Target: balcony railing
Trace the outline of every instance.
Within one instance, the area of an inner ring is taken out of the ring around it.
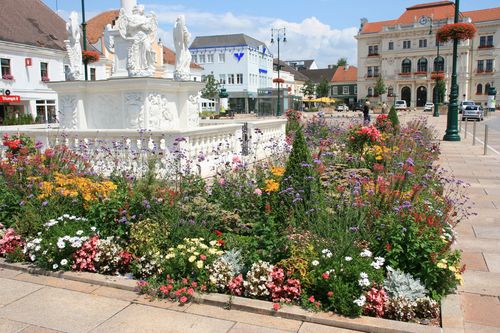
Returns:
[[[493,74],[494,72],[494,70],[492,69],[477,69],[476,73],[479,74],[485,74],[485,75],[489,74]]]
[[[381,75],[377,73],[375,74],[368,74],[367,73],[366,78],[377,78]]]
[[[368,57],[378,57],[381,55],[378,53],[368,53]]]

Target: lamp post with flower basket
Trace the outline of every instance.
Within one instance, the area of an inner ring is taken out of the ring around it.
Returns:
[[[439,111],[439,101],[440,103],[438,87],[439,83],[440,80],[444,80],[444,70],[442,75],[439,70],[440,66],[437,67],[439,68],[434,68],[435,72],[431,77],[432,80],[435,80],[434,96],[433,100],[434,104],[434,108],[433,117],[438,117],[440,116]],[[436,43],[437,50],[437,54],[436,58],[438,62],[439,61],[440,53],[440,41],[438,40],[438,36],[436,32],[435,44]],[[433,26],[433,20],[431,17],[430,22],[430,28],[429,34],[430,36],[433,32],[432,30]]]
[[[473,24],[468,23],[458,22],[460,13],[459,10],[459,0],[455,0],[455,15],[453,24],[447,24],[440,28],[437,33],[437,38],[439,42],[445,42],[453,40],[453,51],[452,74],[450,101],[448,109],[446,133],[443,138],[444,141],[460,141],[460,136],[458,130],[458,95],[457,72],[458,44],[458,40],[465,40],[473,38],[476,32],[476,29]]]
[[[281,67],[280,60],[280,42],[286,43],[287,42],[286,33],[286,28],[272,28],[271,31],[272,36],[271,37],[271,44],[273,44],[277,41],[278,58],[278,62],[277,69],[278,75],[277,80],[284,80],[280,78],[280,71]],[[280,87],[281,81],[280,81],[278,82],[277,83],[277,91],[278,95],[277,106],[277,111],[276,115],[279,116],[283,115],[282,114],[281,109],[281,104]]]

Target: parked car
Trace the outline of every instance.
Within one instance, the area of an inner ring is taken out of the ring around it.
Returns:
[[[476,102],[468,100],[465,100],[461,102],[459,108],[459,113],[463,113],[464,109],[468,106],[474,106]]]
[[[408,108],[405,100],[396,100],[395,103],[395,109],[398,110],[407,110]]]
[[[363,109],[363,103],[361,102],[357,102],[354,106],[353,110],[356,111],[362,111]]]
[[[428,111],[431,112],[433,110],[434,106],[434,104],[430,102],[427,102],[424,107],[424,112]]]
[[[347,105],[343,104],[340,104],[336,106],[336,111],[349,111],[349,107]]]
[[[479,120],[483,120],[484,118],[484,111],[481,106],[477,105],[466,105],[462,113],[462,120],[475,119]]]

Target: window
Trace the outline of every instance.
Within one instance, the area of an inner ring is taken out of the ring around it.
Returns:
[[[237,74],[236,77],[236,83],[239,84],[243,84],[243,74]]]
[[[367,77],[373,77],[373,67],[371,66],[368,67]]]
[[[483,92],[482,87],[483,89],[482,84],[478,84],[476,89],[476,93],[477,95],[481,95]]]
[[[56,115],[55,100],[37,100],[36,103],[37,116],[36,119],[37,123],[55,123],[57,120]]]
[[[378,66],[374,66],[373,69],[373,73],[374,77],[378,77],[379,75],[379,68]]]
[[[390,41],[388,45],[388,50],[394,50],[394,42],[392,41]]]
[[[486,72],[492,72],[493,70],[493,59],[487,59],[486,62]]]
[[[427,46],[427,40],[425,39],[420,39],[419,42],[419,48],[426,48]]]
[[[378,55],[378,45],[373,45],[368,47],[370,48],[369,49],[368,53],[369,57],[371,55]]]
[[[205,56],[204,54],[200,54],[199,57],[199,62],[200,64],[204,64],[205,62]]]
[[[388,87],[387,92],[388,97],[392,97],[394,94],[394,89],[391,85],[391,87]]]
[[[489,94],[490,85],[491,84],[487,83],[484,88],[484,92],[485,94]]]
[[[410,49],[411,47],[411,41],[407,40],[405,41],[403,41],[403,49]]]
[[[225,63],[225,53],[219,53],[219,63]]]
[[[343,86],[343,95],[349,95],[349,87],[347,86]]]
[[[49,78],[48,73],[48,63],[45,62],[41,62],[40,65],[40,69],[41,79],[44,80],[44,78]]]
[[[338,95],[338,87],[336,86],[332,86],[332,95]]]
[[[354,94],[357,94],[357,87],[355,84],[354,89]]]
[[[214,63],[214,54],[208,54],[207,57],[207,63]]]
[[[90,68],[90,80],[92,81],[96,81],[96,69],[94,68]]]
[[[222,84],[226,84],[226,75],[224,74],[219,74],[219,83]]]
[[[422,58],[418,60],[417,67],[417,71],[420,72],[427,72],[427,63],[428,65],[427,59],[423,58]]]
[[[235,75],[233,74],[228,74],[228,84],[235,84]]]
[[[194,63],[198,63],[198,60],[197,55],[192,55],[192,60]]]
[[[373,95],[373,88],[371,87],[368,88],[368,93],[367,97],[372,97]]]
[[[438,57],[436,57],[434,61],[434,71],[437,72],[444,72],[444,58],[440,56]]]
[[[478,60],[477,65],[477,72],[484,72],[484,60]]]
[[[411,60],[407,59],[404,59],[402,62],[402,68],[401,72],[404,73],[411,73]]]
[[[6,59],[2,58],[0,62],[1,62],[1,73],[2,77],[5,75],[10,75],[11,73],[10,59]]]
[[[482,48],[488,48],[493,47],[493,35],[489,35],[487,36],[481,36],[480,39],[480,43],[479,47]]]

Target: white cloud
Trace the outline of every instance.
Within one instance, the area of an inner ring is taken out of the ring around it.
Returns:
[[[215,13],[193,10],[181,5],[172,6],[166,5],[151,4],[146,6],[146,11],[154,11],[158,17],[160,27],[159,36],[167,46],[172,46],[171,30],[176,18],[182,14],[186,16],[187,25],[193,36],[206,35],[240,33],[245,33],[268,44],[273,52],[277,53],[276,45],[269,45],[271,28],[278,28],[285,27],[287,31],[287,44],[281,46],[281,59],[315,59],[320,67],[325,67],[336,62],[339,57],[347,57],[350,64],[356,64],[357,58],[357,46],[354,37],[357,33],[357,28],[336,29],[322,22],[315,17],[306,18],[300,22],[292,22],[276,18],[260,16],[237,15],[231,12]]]

